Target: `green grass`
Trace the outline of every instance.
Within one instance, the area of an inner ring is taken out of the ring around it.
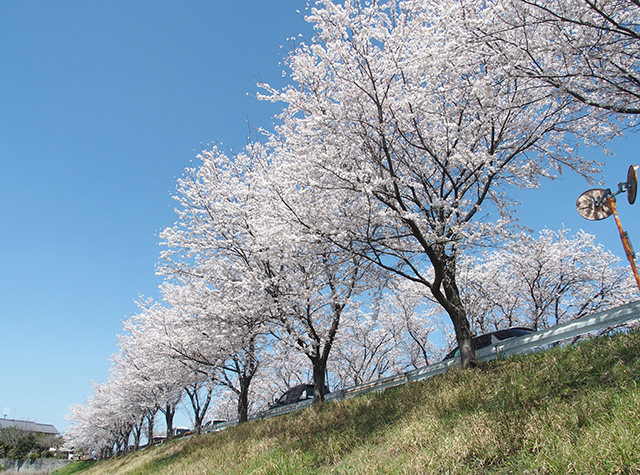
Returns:
[[[93,466],[97,462],[91,461],[77,461],[79,462],[74,462],[54,472],[57,475],[71,475],[84,472]]]
[[[484,364],[473,370],[452,370],[428,381],[391,389],[384,392],[329,404],[185,440],[178,440],[153,449],[98,463],[84,470],[83,474],[327,474],[423,474],[640,474],[640,332],[590,340],[580,345]]]

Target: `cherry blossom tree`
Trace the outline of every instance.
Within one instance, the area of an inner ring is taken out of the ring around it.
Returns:
[[[325,215],[327,211],[340,215],[344,213],[343,208],[331,208],[331,204],[321,200],[317,200],[318,196],[301,182],[294,180],[268,157],[263,163],[265,188],[271,197],[269,208],[272,218],[267,227],[263,227],[259,235],[263,243],[264,259],[269,262],[268,274],[271,284],[265,288],[271,300],[272,334],[279,340],[303,353],[311,363],[314,386],[314,403],[323,401],[330,356],[341,328],[349,319],[358,314],[357,309],[360,303],[370,298],[382,275],[361,254],[350,248],[358,244],[348,240],[348,236],[338,245],[315,232],[308,224],[312,220]]]
[[[271,350],[269,354],[264,360],[264,371],[259,383],[262,387],[262,392],[268,395],[263,402],[263,406],[265,407],[288,389],[299,384],[305,384],[313,381],[313,373],[308,364],[308,360],[306,356],[294,346],[287,344],[281,340],[274,339],[271,346]]]
[[[576,155],[565,139],[568,131],[579,136],[610,131],[605,124],[590,122],[589,114],[540,85],[538,79],[511,76],[511,63],[484,41],[477,41],[477,33],[494,25],[502,5],[482,1],[460,2],[420,1],[359,2],[350,0],[341,5],[328,0],[320,2],[307,19],[315,25],[316,35],[310,45],[301,45],[288,59],[293,84],[279,91],[267,86],[264,99],[286,103],[271,144],[281,165],[301,189],[311,188],[329,212],[306,224],[337,244],[359,242],[358,251],[372,262],[403,277],[424,285],[452,319],[464,366],[475,363],[469,324],[456,279],[456,270],[461,250],[483,242],[508,228],[513,209],[505,193],[509,186],[536,187],[541,178],[551,177],[562,166],[589,176],[595,166]],[[336,208],[349,214],[335,213]]]
[[[550,85],[569,98],[604,111],[625,115],[636,115],[640,113],[640,4],[633,0],[598,1],[594,0],[512,0],[503,2],[503,10],[494,24],[477,32],[479,41],[488,41],[498,54],[504,54],[512,66],[512,73],[517,76],[539,79],[542,83]]]
[[[71,423],[67,436],[69,444],[75,447],[77,453],[84,453],[88,455],[97,454],[103,459],[114,454],[125,453],[129,448],[129,444],[132,434],[134,434],[134,444],[139,444],[139,433],[143,420],[143,416],[139,411],[136,398],[130,398],[131,392],[126,386],[124,379],[117,374],[112,374],[105,384],[93,384],[93,393],[84,404],[73,405],[69,407],[68,419]]]
[[[258,329],[267,322],[270,335],[295,347],[306,355],[312,365],[316,401],[324,400],[326,366],[343,312],[354,296],[364,290],[366,263],[361,257],[311,233],[286,211],[310,199],[292,182],[282,182],[279,175],[274,175],[266,148],[253,144],[245,152],[230,157],[216,148],[202,153],[199,169],[190,169],[179,183],[179,221],[177,225],[164,231],[162,235],[168,248],[163,254],[163,274],[174,278],[197,279],[212,292],[218,294],[209,300],[225,309],[216,313],[218,319],[227,318],[229,328],[249,328],[247,317]],[[187,313],[207,315],[208,310]],[[183,304],[172,303],[177,308]]]
[[[148,384],[139,378],[136,368],[129,364],[126,358],[122,358],[122,353],[112,356],[112,365],[107,383],[112,393],[112,400],[111,405],[116,408],[121,416],[128,415],[129,422],[127,426],[131,430],[134,449],[140,448],[144,423],[149,421],[149,417],[157,411],[157,402],[150,396],[154,393],[148,390]],[[153,437],[151,430],[149,438]]]
[[[167,312],[167,308],[147,300],[139,303],[141,309],[140,313],[123,322],[124,334],[119,335],[120,353],[116,356],[119,367],[126,367],[131,383],[139,386],[138,390],[148,395],[152,402],[153,412],[158,411],[165,415],[167,441],[173,437],[173,422],[175,414],[184,394],[186,386],[192,383],[193,371],[177,359],[166,342],[166,334],[162,326],[162,319]]]
[[[193,414],[193,431],[197,434],[201,433],[202,427],[214,394],[216,387],[214,378],[209,377],[197,377],[184,388],[190,402]],[[200,375],[203,373],[198,372],[194,372],[195,375]]]
[[[256,312],[256,290],[249,293],[239,291],[243,288],[237,279],[224,280],[224,285],[218,280],[218,287],[214,288],[199,279],[188,284],[164,284],[163,289],[164,300],[172,307],[164,324],[169,346],[183,363],[198,372],[204,374],[218,385],[227,386],[237,397],[237,414],[239,421],[246,422],[251,404],[249,397],[250,386],[260,367],[263,350],[266,345],[266,330],[264,326],[264,315]],[[221,273],[227,274],[226,261],[218,261]]]
[[[261,203],[262,196],[255,177],[257,172],[249,154],[240,154],[231,158],[215,149],[201,154],[201,167],[186,170],[185,176],[180,179],[176,199],[181,205],[176,211],[179,218],[175,226],[165,229],[162,234],[167,250],[162,253],[163,261],[159,271],[168,278],[163,297],[171,308],[172,323],[167,327],[171,331],[172,348],[184,358],[216,369],[216,380],[237,394],[239,421],[248,420],[250,385],[260,365],[260,351],[264,348],[267,331],[265,325],[269,312],[265,286],[269,285],[269,263],[263,259],[261,245],[256,236],[260,220],[267,214]]]
[[[404,371],[406,367],[399,363],[398,349],[392,331],[381,324],[376,314],[365,314],[357,318],[348,319],[336,341],[336,351],[330,363],[331,372],[335,374],[337,386],[343,388],[356,386]]]
[[[112,454],[116,442],[115,429],[114,431],[116,421],[106,409],[111,406],[104,404],[100,396],[101,392],[99,386],[93,385],[94,394],[83,404],[70,405],[67,417],[71,424],[66,435],[68,443],[75,448],[77,453],[90,455],[97,454],[104,458]]]
[[[429,299],[430,295],[423,285],[403,279],[383,279],[373,299],[356,310],[358,314],[346,319],[342,331],[337,340],[335,354],[330,364],[331,371],[335,376],[339,386],[344,387],[358,385],[387,376],[426,366],[432,363],[441,356],[439,341],[443,340],[444,329],[441,323],[441,307]]]
[[[555,231],[544,229],[537,239],[526,233],[521,233],[513,240],[505,243],[497,250],[464,260],[461,269],[460,281],[464,283],[464,299],[475,330],[481,333],[508,326],[526,326],[538,330],[637,299],[637,291],[632,278],[626,267],[620,265],[620,259],[594,242],[596,237],[581,230],[572,236],[565,228]]]
[[[302,352],[311,363],[314,383],[314,403],[324,401],[324,391],[328,361],[341,324],[349,305],[356,305],[352,300],[359,292],[359,285],[363,280],[363,274],[366,267],[357,255],[347,255],[343,252],[331,252],[331,248],[320,244],[313,247],[303,246],[298,251],[293,265],[285,265],[281,260],[280,269],[284,270],[272,284],[268,291],[273,300],[272,311],[272,334],[278,339]]]
[[[211,367],[184,358],[173,349],[172,332],[167,327],[166,317],[168,309],[146,302],[141,304],[143,313],[133,318],[134,322],[125,322],[125,327],[134,338],[120,337],[125,355],[119,358],[121,368],[118,373],[146,371],[150,366],[144,362],[140,364],[134,360],[140,353],[139,349],[131,349],[127,347],[136,343],[136,338],[143,338],[155,348],[155,352],[144,356],[158,363],[164,360],[164,366],[167,371],[167,376],[177,383],[182,391],[182,399],[189,402],[185,405],[191,410],[194,432],[200,432],[215,389],[215,379]],[[134,375],[134,381],[129,387],[140,387],[134,394],[145,394],[147,410],[145,415],[149,424],[153,423],[153,416],[157,410],[164,413],[169,435],[173,433],[172,423],[178,404],[160,405],[154,396],[159,393],[155,386],[150,386],[146,375]],[[153,437],[153,427],[150,425],[148,431],[150,441]],[[160,316],[164,321],[157,321]]]
[[[440,341],[449,339],[447,327],[442,319],[441,308],[424,286],[412,281],[401,279],[394,283],[393,291],[384,303],[382,311],[384,325],[389,329],[393,336],[395,344],[401,355],[402,360],[407,368],[414,369],[432,364],[444,355]]]

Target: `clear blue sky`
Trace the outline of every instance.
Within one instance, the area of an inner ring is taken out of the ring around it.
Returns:
[[[248,124],[269,127],[277,107],[254,99],[259,80],[282,86],[281,61],[289,48],[287,38],[300,34],[310,39],[311,29],[303,20],[305,0],[113,1],[65,1],[0,0],[0,353],[2,360],[0,379],[0,417],[8,408],[8,417],[54,424],[62,432],[69,426],[64,417],[70,404],[83,402],[91,393],[91,382],[106,380],[110,357],[117,349],[116,334],[121,331],[121,321],[138,311],[134,301],[141,295],[156,297],[159,278],[153,274],[158,257],[158,231],[174,222],[172,195],[177,179],[204,144],[222,142],[237,150],[246,144]],[[574,207],[576,197],[589,186],[581,179],[567,175],[539,190],[522,193],[521,222],[534,228],[565,226],[598,234],[603,244],[624,258],[613,220],[593,224],[577,216]],[[614,143],[615,158],[607,158],[606,184],[613,187],[625,179],[629,164],[640,163],[638,135]],[[619,211],[632,239],[640,250],[639,203],[632,207],[620,198]]]

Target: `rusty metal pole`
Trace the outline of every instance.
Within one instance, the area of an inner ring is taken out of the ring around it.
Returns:
[[[608,198],[608,202],[611,209],[616,222],[623,245],[626,254],[632,269],[639,291],[640,289],[640,278],[635,262],[635,254],[632,247],[630,240],[627,234],[623,229],[618,215],[616,209],[616,201],[614,196],[610,195]]]

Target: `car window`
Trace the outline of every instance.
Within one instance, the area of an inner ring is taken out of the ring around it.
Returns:
[[[499,330],[494,332],[493,333],[494,337],[499,340],[504,340],[512,337],[510,330]]]
[[[473,342],[475,350],[476,349],[480,349],[490,345],[491,343],[491,336],[490,334],[488,335],[484,335],[474,338]]]
[[[277,401],[277,403],[282,404],[287,404],[294,401],[295,396],[293,391],[289,391],[285,392]]]
[[[528,329],[520,328],[516,328],[512,329],[513,336],[522,336],[531,334],[533,331]]]

